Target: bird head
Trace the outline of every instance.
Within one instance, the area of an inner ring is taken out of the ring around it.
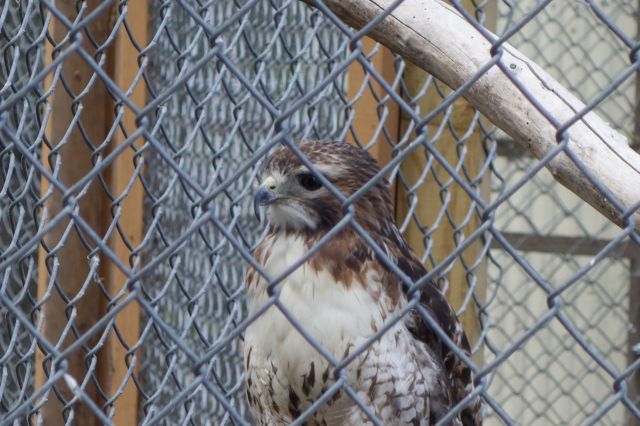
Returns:
[[[286,146],[279,149],[270,155],[264,163],[262,174],[262,183],[254,194],[254,207],[257,211],[261,205],[265,207],[271,228],[278,230],[309,232],[330,229],[344,217],[348,207],[318,178],[321,174],[336,189],[347,198],[368,183],[380,170],[375,160],[364,150],[345,143],[326,141],[303,141],[298,146],[301,152],[311,164],[313,170],[306,166],[299,157]],[[386,179],[382,178],[377,181],[355,202],[356,218],[361,225],[365,226],[374,219],[392,217],[392,207]]]

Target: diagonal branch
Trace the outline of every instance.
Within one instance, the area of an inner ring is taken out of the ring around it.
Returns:
[[[585,105],[536,64],[508,44],[503,44],[500,66],[493,66],[468,89],[464,96],[472,105],[540,160],[558,147],[557,135],[559,126],[572,122],[583,111],[590,111]],[[453,8],[438,0],[405,0],[368,33],[371,37],[433,75],[454,89],[458,88],[468,81],[493,58],[490,53],[492,45],[480,32]],[[561,151],[545,165],[554,178],[618,225],[622,225],[625,212],[634,207],[635,229],[640,231],[640,211],[636,208],[640,200],[640,156],[629,147],[628,140],[593,112],[588,112],[567,129],[568,140],[566,148],[615,199],[623,208],[618,208],[587,177],[565,151]],[[324,0],[324,4],[346,23],[358,30],[381,14],[392,4],[393,0]],[[530,100],[509,77],[508,72],[529,94]],[[553,123],[534,106],[534,102],[547,112]],[[634,75],[636,70],[629,68],[627,77]],[[302,0],[311,5],[317,4],[316,0]]]

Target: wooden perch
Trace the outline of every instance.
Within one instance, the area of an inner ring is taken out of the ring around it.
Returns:
[[[491,45],[482,34],[454,9],[438,0],[408,0],[401,4],[369,33],[371,37],[455,89],[471,79],[477,71],[491,60]],[[629,147],[626,138],[616,131],[596,114],[592,112],[570,127],[568,147],[600,182],[628,209],[640,201],[640,156]],[[467,100],[497,126],[507,133],[539,159],[556,147],[556,129],[533,105],[499,67],[493,66],[464,94]],[[559,122],[564,124],[586,106],[542,69],[510,45],[505,44],[501,61],[509,68],[515,77],[543,107]],[[546,165],[554,178],[617,224],[622,225],[623,214],[591,183],[566,154],[561,153]],[[392,4],[393,0],[323,0],[326,5],[347,24],[359,29],[379,15]],[[640,231],[640,212],[635,210],[636,229]],[[314,0],[303,0],[311,6]]]

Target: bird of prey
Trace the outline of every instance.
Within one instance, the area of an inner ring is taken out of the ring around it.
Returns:
[[[244,347],[246,395],[253,419],[259,425],[282,425],[291,423],[305,413],[304,425],[434,425],[473,390],[473,379],[470,369],[439,336],[418,311],[407,306],[411,299],[401,281],[349,221],[351,217],[370,237],[392,263],[414,282],[427,274],[425,268],[404,240],[395,224],[388,182],[384,177],[356,197],[352,207],[345,206],[287,146],[268,156],[263,167],[263,182],[254,195],[255,207],[265,206],[269,220],[269,231],[253,253],[264,274],[249,266],[245,279],[250,314],[262,312],[246,329]],[[344,197],[350,197],[381,171],[375,160],[364,150],[345,143],[322,141],[304,141],[296,145],[316,171],[326,178]],[[455,314],[435,284],[429,282],[414,297],[462,352],[469,354],[469,344]],[[447,424],[480,425],[481,421],[479,398],[468,397],[464,408]],[[319,250],[301,263],[301,258],[321,242]],[[288,270],[292,270],[276,284],[268,282]]]

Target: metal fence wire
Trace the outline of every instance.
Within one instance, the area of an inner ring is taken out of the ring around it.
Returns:
[[[248,318],[243,282],[248,258],[267,229],[254,216],[252,198],[263,159],[277,147],[306,139],[331,139],[365,147],[381,164],[399,156],[404,160],[390,170],[397,226],[446,294],[469,338],[485,424],[640,424],[640,248],[631,213],[619,228],[555,180],[537,160],[460,97],[422,124],[421,120],[450,100],[452,90],[408,61],[345,26],[320,0],[311,7],[297,0],[91,0],[68,2],[48,0],[6,0],[0,7],[0,241],[0,424],[252,424],[245,396],[242,338],[248,323],[262,318]],[[618,83],[619,76],[638,67],[639,1],[452,0],[450,4],[475,25],[484,25],[519,49],[587,104],[602,96],[592,109],[635,144],[638,140],[638,72]]]

